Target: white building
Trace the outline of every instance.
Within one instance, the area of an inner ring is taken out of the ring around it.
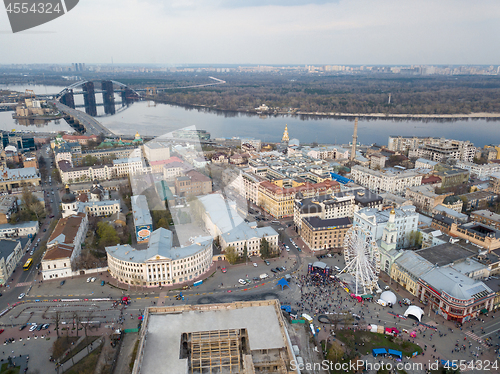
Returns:
[[[143,174],[147,172],[146,167],[144,161],[141,157],[131,157],[129,158],[125,158],[113,160],[113,164],[114,170],[116,177],[121,178],[129,176],[135,176],[133,175]]]
[[[413,170],[390,171],[386,170],[372,170],[366,167],[355,165],[351,170],[351,179],[357,183],[377,193],[388,192],[398,194],[404,194],[407,187],[420,186],[422,181],[422,174]]]
[[[310,150],[307,154],[309,156],[316,159],[323,159],[321,160],[330,159],[345,159],[349,158],[350,150],[337,146],[326,146],[324,147],[317,147]]]
[[[170,148],[167,144],[161,143],[155,141],[151,141],[143,145],[144,152],[146,159],[150,162],[155,161],[166,160],[170,158]]]
[[[428,159],[433,161],[440,162],[447,159],[453,159],[472,162],[475,156],[476,151],[476,147],[469,141],[450,140],[444,139],[439,139],[409,150],[408,157],[419,157]]]
[[[394,224],[397,231],[396,250],[410,246],[410,234],[417,231],[418,225],[419,215],[416,211],[416,207],[410,205],[395,209],[394,208],[395,214]],[[353,226],[357,225],[361,226],[370,232],[374,240],[378,241],[382,238],[383,232],[389,220],[390,212],[389,210],[382,211],[372,208],[366,208],[360,210],[354,214]]]
[[[464,169],[469,171],[471,175],[475,175],[478,178],[482,180],[488,180],[492,174],[500,172],[500,164],[492,163],[480,165],[472,162],[464,161],[458,161],[455,166],[459,168]]]
[[[197,198],[203,205],[205,212],[203,219],[206,227],[210,234],[215,238],[219,237],[222,250],[232,245],[241,257],[246,246],[248,256],[260,256],[260,245],[263,238],[268,241],[272,250],[277,250],[278,246],[278,233],[271,227],[258,227],[255,222],[246,223],[242,217],[238,214],[234,202],[229,201],[219,194],[212,194]]]
[[[69,186],[66,184],[66,193],[61,198],[62,216],[63,218],[80,213],[85,213],[89,216],[104,217],[120,212],[121,206],[119,200],[110,200],[107,192],[105,193],[103,188],[99,184],[97,180],[95,180],[88,194],[80,194],[78,197],[69,190]]]
[[[127,244],[110,247],[106,247],[108,266],[111,276],[123,283],[147,287],[156,287],[185,282],[199,277],[209,271],[213,257],[213,241],[211,237],[195,237],[191,245],[179,247],[172,247],[172,232],[161,227],[151,234],[147,249],[139,250],[132,247]]]
[[[186,172],[193,169],[189,166],[190,165],[180,162],[171,162],[163,166],[163,179],[169,181],[173,181],[176,177],[185,175]]]
[[[16,240],[6,239],[2,239],[0,242],[0,286],[5,285],[11,275],[16,267],[17,263],[22,259],[23,253],[20,241]]]
[[[43,279],[64,278],[72,275],[71,263],[78,257],[81,251],[81,243],[84,241],[88,226],[88,219],[86,213],[79,213],[75,215],[60,219],[47,242],[47,250],[42,259],[41,268]]]
[[[5,238],[26,237],[35,237],[39,230],[39,226],[38,221],[30,221],[28,222],[23,222],[12,224],[0,224],[0,238]]]
[[[429,169],[434,170],[435,166],[439,163],[438,162],[429,160],[422,158],[418,158],[415,163],[415,168],[418,169]]]

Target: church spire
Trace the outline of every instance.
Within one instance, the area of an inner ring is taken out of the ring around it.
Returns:
[[[285,128],[282,138],[282,143],[287,143],[289,142],[289,138],[287,126],[286,124]]]

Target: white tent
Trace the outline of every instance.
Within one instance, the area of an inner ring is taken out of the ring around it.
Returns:
[[[385,291],[380,295],[380,299],[381,299],[392,305],[395,305],[397,301],[397,297],[396,296],[393,292],[389,291]]]
[[[405,310],[404,316],[408,317],[409,316],[415,317],[420,323],[421,321],[421,319],[424,314],[424,311],[419,307],[414,305],[410,305],[406,311]]]

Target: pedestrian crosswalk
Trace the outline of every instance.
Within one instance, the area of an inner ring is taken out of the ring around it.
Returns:
[[[20,282],[22,283],[18,283],[14,286],[17,287],[22,287],[31,285],[32,282]]]
[[[481,344],[484,348],[488,347],[484,342],[483,344],[483,340],[478,336],[474,333],[470,331],[465,331],[465,336],[466,334],[469,338],[474,340]]]

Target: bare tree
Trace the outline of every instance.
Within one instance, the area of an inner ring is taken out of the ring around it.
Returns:
[[[60,337],[59,334],[59,325],[61,317],[61,312],[56,310],[55,313],[54,320],[56,332],[58,338]]]

